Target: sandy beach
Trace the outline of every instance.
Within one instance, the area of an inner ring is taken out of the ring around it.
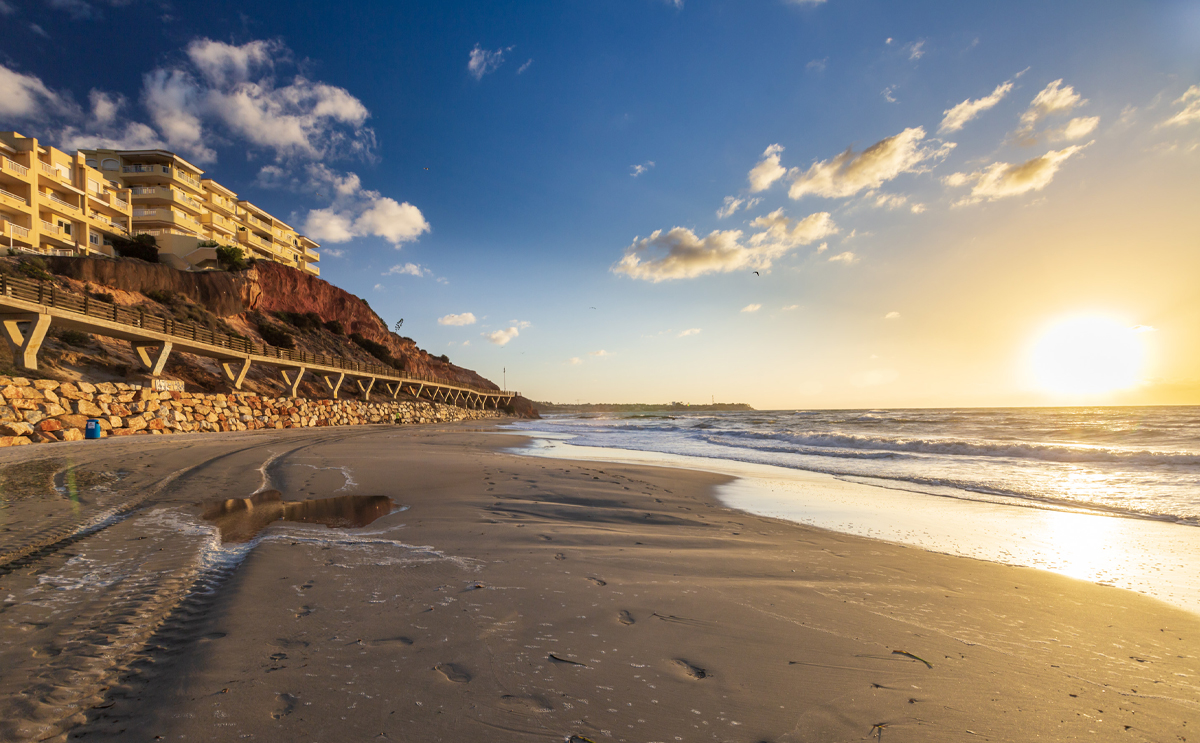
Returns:
[[[1200,723],[1200,617],[1136,593],[1035,570],[946,555],[739,512],[722,506],[714,492],[730,479],[717,474],[639,465],[526,457],[505,451],[521,442],[489,423],[383,426],[91,441],[0,452],[0,740],[634,741],[1187,741]]]

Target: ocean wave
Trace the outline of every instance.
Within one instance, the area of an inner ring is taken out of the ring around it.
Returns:
[[[803,448],[806,453],[821,454],[823,450],[848,450],[938,455],[1012,458],[1065,463],[1117,463],[1129,465],[1159,465],[1200,466],[1200,454],[1191,452],[1138,450],[1087,445],[945,438],[916,438],[888,437],[826,432],[768,433],[753,431],[727,431],[721,435],[730,440],[718,442],[728,446],[737,440],[787,443],[790,448],[771,447],[776,451],[796,451]]]

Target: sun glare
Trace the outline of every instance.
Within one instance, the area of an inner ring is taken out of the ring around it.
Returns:
[[[1132,387],[1140,381],[1145,359],[1145,350],[1140,327],[1130,327],[1108,318],[1096,316],[1078,316],[1057,321],[1045,329],[1034,345],[1032,356],[1032,371],[1038,387],[1044,391],[1057,394],[1082,395],[1105,393]]]

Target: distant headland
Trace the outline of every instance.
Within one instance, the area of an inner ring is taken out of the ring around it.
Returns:
[[[752,407],[744,403],[691,404],[682,402],[660,403],[608,404],[601,403],[575,404],[559,404],[548,402],[535,402],[534,406],[542,413],[590,413],[623,412],[631,413],[646,412],[706,412],[729,411],[754,411]]]

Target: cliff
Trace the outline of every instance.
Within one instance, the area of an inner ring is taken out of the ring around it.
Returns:
[[[50,278],[65,289],[167,317],[190,321],[273,345],[292,344],[297,350],[343,356],[363,362],[391,364],[403,372],[492,389],[500,387],[472,370],[456,366],[419,348],[413,339],[394,334],[365,301],[317,277],[280,264],[262,261],[242,272],[187,272],[138,260],[61,257],[43,259],[0,257],[0,271],[29,278]],[[53,333],[45,345],[40,362],[48,376],[66,381],[118,381],[138,374],[136,359],[127,343],[65,331]],[[163,377],[179,379],[199,390],[214,391],[225,385],[214,361],[179,353],[170,358]],[[277,371],[253,368],[244,385],[248,390],[263,394],[278,393],[282,388]],[[303,393],[314,398],[328,395],[317,379],[305,380]],[[536,418],[536,409],[527,400],[517,399],[513,413]]]

